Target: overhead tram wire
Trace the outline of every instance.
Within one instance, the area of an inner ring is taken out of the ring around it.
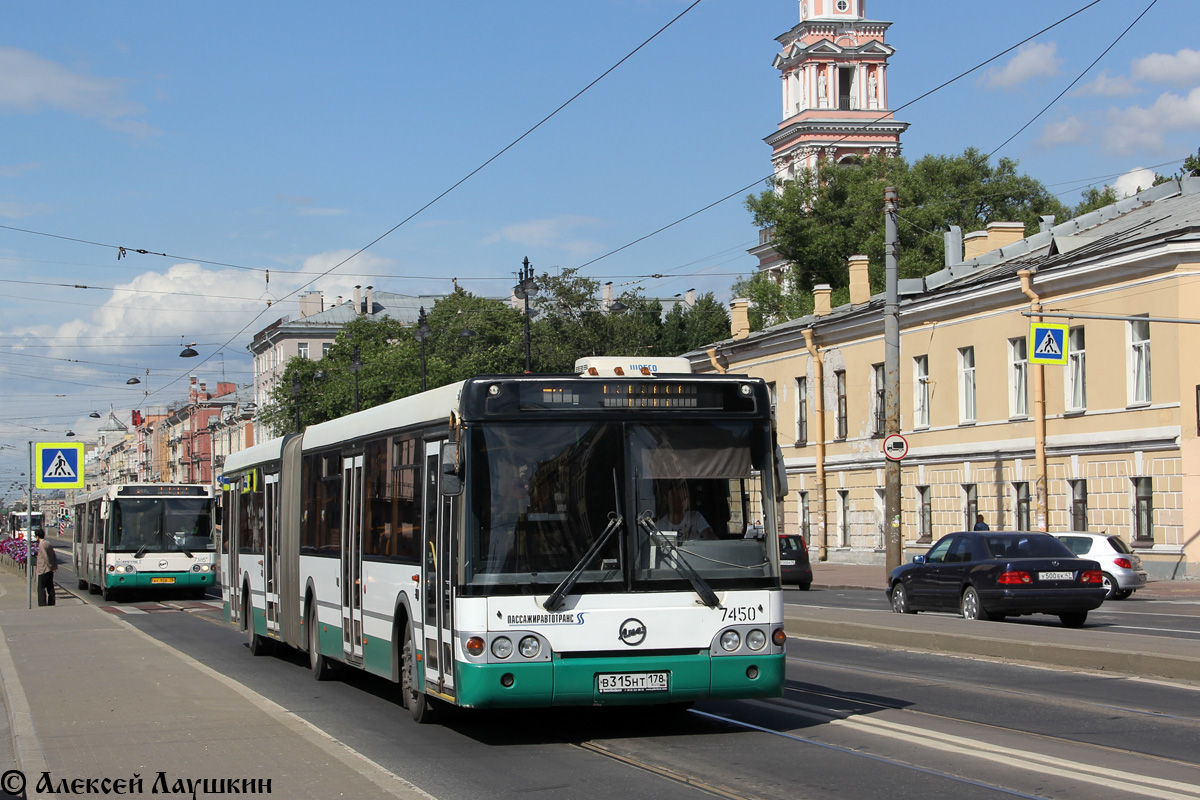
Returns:
[[[969,69],[933,88],[883,115],[862,125],[860,130],[865,129],[891,118],[896,113],[915,104],[976,71],[1078,15],[1101,2],[1101,0],[1092,0],[1084,6]],[[633,241],[586,262],[576,268],[581,269],[609,257],[671,228],[740,194],[774,177],[772,173],[693,212]],[[851,137],[847,135],[831,142],[827,146],[835,146]]]
[[[344,259],[300,286],[276,300],[276,304],[296,295],[320,279],[329,275],[394,232],[456,189],[531,134],[627,61],[703,1],[695,0],[653,34],[561,105],[499,151],[452,185],[382,234]],[[241,330],[222,345],[214,352],[221,352],[255,323],[268,309],[263,309],[250,320]],[[163,385],[164,390],[183,379],[183,374]],[[195,366],[201,366],[211,359],[215,353],[207,356]]]
[[[1122,33],[1105,48],[1102,53],[1069,84],[1042,109],[1007,139],[988,154],[986,158],[989,159],[1029,127],[1081,80],[1094,66],[1118,44],[1124,37],[1156,4],[1159,0],[1151,0],[1149,4]]]

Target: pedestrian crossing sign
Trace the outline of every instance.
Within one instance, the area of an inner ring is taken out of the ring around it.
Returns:
[[[85,488],[83,458],[85,446],[81,443],[37,443],[35,447],[35,487],[41,489],[66,488]]]
[[[1033,322],[1030,327],[1030,339],[1032,346],[1028,362],[1035,364],[1045,364],[1066,365],[1068,355],[1068,326],[1064,324]]]

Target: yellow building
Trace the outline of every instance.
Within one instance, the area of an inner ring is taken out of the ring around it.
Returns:
[[[1200,177],[1158,186],[1103,209],[1026,236],[1021,224],[1000,223],[952,242],[949,266],[923,279],[900,281],[900,430],[909,447],[901,465],[901,530],[907,557],[946,533],[970,528],[979,513],[993,529],[1091,530],[1119,535],[1137,549],[1152,579],[1200,576],[1200,328]],[[830,561],[884,564],[884,348],[883,295],[870,297],[864,257],[851,258],[851,304],[831,310],[828,289],[817,287],[815,314],[750,334],[745,300],[733,301],[733,338],[688,355],[696,372],[718,370],[760,376],[772,384],[780,442],[788,466],[790,490],[784,504],[786,531],[804,533],[816,555]],[[1042,322],[1067,326],[1062,337],[1030,341],[1032,311],[1041,310]],[[1066,350],[1062,365],[1037,366],[1030,357],[1049,358],[1058,347]],[[1039,454],[1045,460],[1045,509],[1038,502]],[[1044,436],[1038,436],[1039,382],[1044,400]]]

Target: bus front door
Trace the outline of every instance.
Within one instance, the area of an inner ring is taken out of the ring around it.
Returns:
[[[422,579],[422,603],[424,650],[424,674],[427,690],[449,698],[454,696],[452,593],[452,563],[451,544],[454,539],[454,512],[458,498],[441,496],[440,441],[426,442],[426,455],[423,538],[424,548]]]
[[[341,565],[342,615],[344,655],[348,663],[360,664],[363,658],[362,601],[363,590],[362,581],[362,494],[363,455],[357,455],[343,458],[343,482]]]
[[[265,551],[264,577],[265,582],[266,628],[268,632],[278,635],[280,627],[279,564],[280,526],[280,510],[279,473],[264,475]]]

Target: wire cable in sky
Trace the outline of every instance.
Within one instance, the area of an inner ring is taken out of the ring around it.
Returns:
[[[1037,120],[1082,79],[1104,56],[1108,54],[1135,25],[1148,13],[1158,0],[1152,0],[1149,4],[1135,19],[1102,53],[1069,84],[1042,109],[1019,129],[987,155],[988,159],[1008,144]]]

